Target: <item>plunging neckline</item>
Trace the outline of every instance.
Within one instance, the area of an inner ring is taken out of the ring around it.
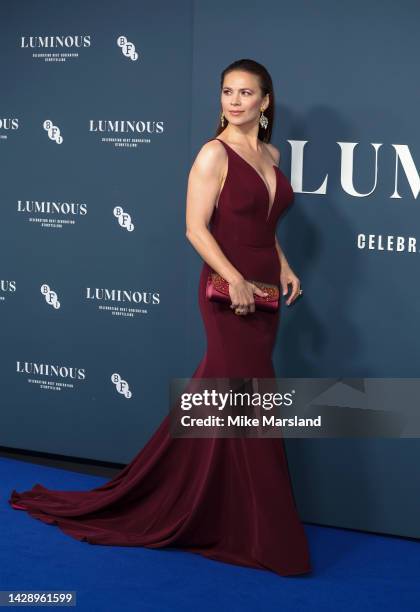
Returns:
[[[265,220],[268,221],[270,217],[271,211],[274,205],[276,199],[278,188],[278,177],[276,169],[279,169],[275,164],[271,164],[275,171],[275,188],[273,200],[270,205],[270,192],[268,187],[264,179],[254,166],[236,151],[227,143],[219,138],[214,138],[224,144],[254,171],[261,181],[266,191],[268,204],[268,213]]]

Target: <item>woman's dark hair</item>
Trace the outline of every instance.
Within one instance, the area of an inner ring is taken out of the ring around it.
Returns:
[[[269,73],[263,65],[251,59],[241,59],[232,63],[222,71],[220,85],[222,91],[225,76],[232,71],[239,70],[249,72],[258,76],[260,85],[262,92],[262,97],[269,93],[269,105],[264,113],[268,120],[267,130],[259,126],[258,137],[262,142],[270,142],[272,132],[274,117],[275,102],[272,79]],[[216,130],[216,138],[225,128],[228,120],[225,116],[225,126],[222,128],[219,118]]]

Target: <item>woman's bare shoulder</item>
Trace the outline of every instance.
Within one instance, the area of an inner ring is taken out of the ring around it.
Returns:
[[[216,139],[213,139],[205,142],[199,150],[193,163],[193,167],[197,168],[200,173],[207,174],[220,173],[223,169],[225,164],[226,156],[227,155],[225,150],[223,144]]]

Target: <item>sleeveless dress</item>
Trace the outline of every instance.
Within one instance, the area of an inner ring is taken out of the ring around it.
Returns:
[[[90,544],[176,548],[199,554],[218,561],[273,571],[282,576],[311,572],[307,539],[297,512],[282,438],[217,437],[209,438],[179,438],[170,436],[170,417],[169,413],[146,444],[128,465],[107,483],[87,491],[66,491],[50,490],[39,484],[24,492],[12,491],[8,504],[48,524],[57,526],[67,535]],[[230,146],[219,139],[228,155],[228,172],[209,225],[210,230],[227,257],[245,278],[279,284],[280,264],[275,245],[275,228],[280,215],[293,201],[293,190],[288,180],[278,167],[273,165],[276,181],[275,197],[271,203],[267,187],[260,173]],[[205,296],[206,281],[210,267],[203,261],[199,284],[198,302],[206,333],[207,351],[191,378],[232,377],[258,377],[275,378],[272,357],[281,308],[274,313],[258,310],[245,316],[237,315],[228,305],[208,301]]]

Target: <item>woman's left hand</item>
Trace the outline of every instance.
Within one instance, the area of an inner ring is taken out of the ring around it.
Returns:
[[[299,278],[295,275],[289,266],[282,266],[280,278],[280,282],[283,291],[283,295],[287,295],[289,283],[292,285],[292,290],[290,295],[286,302],[287,307],[299,297],[300,293],[300,282]]]

